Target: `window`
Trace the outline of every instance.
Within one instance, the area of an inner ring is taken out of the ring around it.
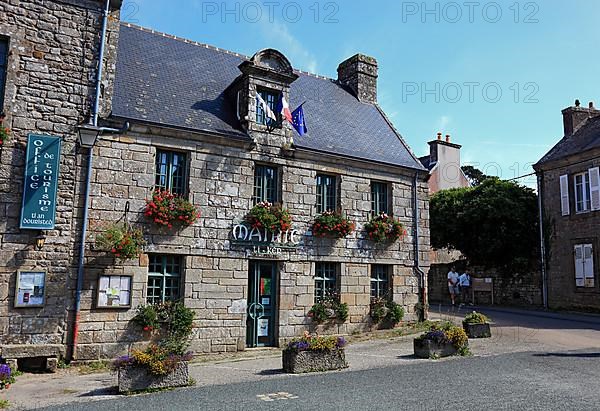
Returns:
[[[337,207],[337,192],[336,177],[329,175],[319,174],[316,179],[317,183],[317,191],[316,195],[317,199],[317,213],[322,213],[326,211],[335,211]]]
[[[8,39],[0,37],[0,115],[4,111],[3,106],[4,103],[5,87],[7,73],[8,57]]]
[[[276,105],[278,101],[279,94],[271,91],[263,90],[258,90],[258,93],[263,99],[271,109],[274,113],[275,111]],[[256,116],[256,123],[261,124],[267,125],[269,120],[261,106],[257,103]]]
[[[187,168],[186,159],[186,155],[183,153],[159,150],[157,150],[156,161],[156,166],[155,187],[165,190],[169,190],[172,194],[182,195],[186,195],[186,172]]]
[[[278,202],[278,171],[276,168],[264,165],[256,165],[254,179],[254,191],[253,198],[254,204],[265,201],[272,203]]]
[[[575,183],[575,195],[576,213],[585,212],[590,210],[591,201],[589,175],[586,171],[585,173],[574,175]]]
[[[381,213],[389,213],[388,206],[388,185],[385,183],[375,182],[371,182],[371,192],[372,212],[375,216]]]
[[[315,292],[314,299],[315,303],[323,301],[327,297],[335,295],[337,291],[337,263],[320,263],[316,263],[315,288]]]
[[[371,270],[371,299],[380,298],[385,298],[389,297],[390,285],[390,267],[386,265],[372,265]]]
[[[594,281],[594,267],[593,248],[592,244],[579,244],[574,246],[575,271],[576,283],[576,287],[586,287],[591,288],[595,286]]]
[[[180,283],[182,268],[181,257],[173,255],[149,255],[149,268],[147,290],[147,303],[152,304],[161,303],[167,301],[174,301],[179,299],[180,295]]]

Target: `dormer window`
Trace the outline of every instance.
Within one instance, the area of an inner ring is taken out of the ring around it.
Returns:
[[[279,99],[279,93],[275,91],[266,89],[258,89],[257,92],[267,104],[272,111],[276,114],[277,120],[278,121],[274,121],[268,117],[260,105],[257,105],[256,116],[256,122],[259,124],[274,126],[280,121],[280,115],[276,111],[276,106]]]

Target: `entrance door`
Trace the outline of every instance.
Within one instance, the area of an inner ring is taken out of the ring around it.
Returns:
[[[251,261],[249,267],[249,278],[247,328],[247,347],[274,346],[274,334],[276,311],[276,266],[274,262],[258,261]]]

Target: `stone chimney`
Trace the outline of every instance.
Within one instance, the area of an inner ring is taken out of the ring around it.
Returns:
[[[445,134],[445,140],[442,139],[442,133],[437,133],[437,138],[428,142],[430,149],[430,159],[431,163],[435,163],[439,162],[444,163],[455,163],[460,165],[460,150],[462,146],[451,142],[451,138],[449,134]]]
[[[362,54],[357,54],[339,64],[337,71],[338,73],[338,81],[342,84],[350,87],[361,102],[373,104],[377,103],[377,88],[378,66],[376,59]]]
[[[595,117],[600,115],[600,111],[595,107],[593,102],[589,102],[588,107],[580,107],[580,100],[575,100],[575,105],[562,110],[564,131],[564,136],[572,136],[585,122],[589,118]]]

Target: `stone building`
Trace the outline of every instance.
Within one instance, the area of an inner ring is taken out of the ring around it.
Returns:
[[[456,188],[470,187],[471,185],[461,168],[460,151],[462,145],[450,142],[450,135],[446,135],[444,141],[442,138],[442,133],[437,133],[437,138],[428,142],[430,149],[430,154],[419,158],[421,162],[429,171],[430,177],[428,181],[429,189],[430,193],[433,194],[441,190]]]
[[[588,107],[581,107],[577,100],[574,106],[562,110],[564,129],[564,137],[545,155],[533,166],[537,174],[543,219],[546,277],[547,304],[552,308],[562,308],[600,311],[600,286],[599,282],[600,250],[600,112],[591,102]]]
[[[128,132],[101,135],[94,146],[89,195],[89,227],[84,245],[80,314],[75,323],[79,250],[85,204],[86,153],[77,143],[77,128],[91,116],[103,2],[29,1],[14,5],[0,4],[0,33],[11,51],[6,68],[5,110],[12,137],[1,153],[3,180],[0,226],[2,264],[0,271],[0,347],[8,357],[23,351],[46,354],[53,350],[78,360],[106,358],[125,352],[145,337],[130,321],[138,305],[180,299],[197,313],[192,349],[197,352],[235,351],[257,346],[276,346],[307,329],[315,329],[307,311],[328,291],[336,292],[349,308],[349,319],[318,327],[321,332],[346,334],[370,329],[370,298],[384,294],[405,307],[408,319],[415,316],[415,305],[425,294],[429,250],[427,173],[377,104],[377,61],[359,54],[339,64],[337,80],[295,70],[284,55],[269,48],[249,57],[130,25],[118,23],[118,2],[114,2],[106,40],[105,74],[101,83],[101,126],[113,129],[128,121]],[[33,246],[38,232],[19,228],[25,145],[29,133],[59,136],[62,142],[55,228],[45,231],[45,243],[39,251]],[[144,214],[146,202],[157,186],[182,195],[198,208],[202,215],[193,226],[174,231],[157,228]],[[260,200],[283,204],[293,218],[292,230],[271,242],[249,234],[243,223],[248,211]],[[117,220],[143,228],[147,244],[138,259],[121,262],[97,246],[95,238]],[[264,109],[257,107],[257,93],[273,108],[282,94],[293,108],[303,103],[308,133],[300,138],[288,123],[266,124]],[[344,239],[315,238],[310,231],[312,220],[324,210],[339,210],[356,223],[357,230]],[[45,303],[40,307],[16,308],[17,271],[46,271]],[[387,212],[400,220],[408,233],[398,242],[379,246],[366,238],[363,227],[378,212]],[[121,287],[121,304],[106,306],[106,289],[114,283]],[[42,16],[31,26],[32,13]]]

